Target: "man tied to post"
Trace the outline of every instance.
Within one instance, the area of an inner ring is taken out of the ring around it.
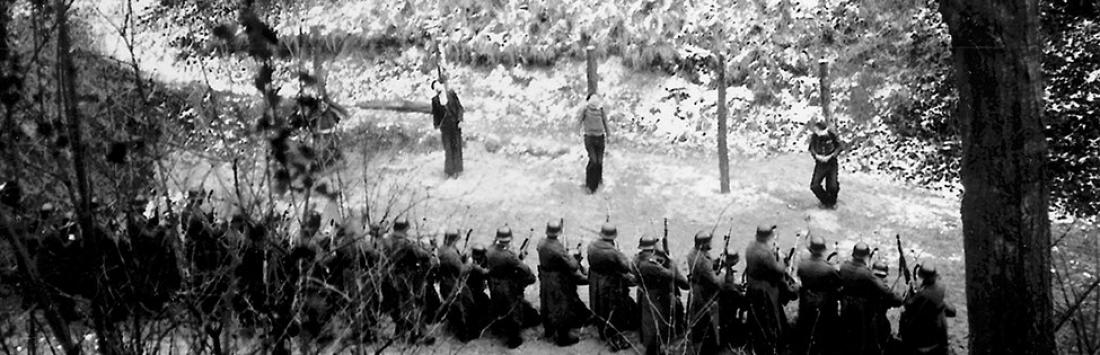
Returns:
[[[547,336],[560,346],[568,346],[576,343],[580,340],[572,331],[583,326],[591,319],[591,312],[579,297],[577,290],[579,285],[588,285],[587,277],[583,272],[576,257],[568,254],[559,236],[562,232],[562,222],[552,221],[546,225],[546,237],[538,245],[540,292],[540,308],[543,318],[544,330]]]
[[[606,144],[607,140],[610,136],[609,126],[607,122],[607,113],[599,94],[590,94],[587,98],[586,103],[579,113],[579,122],[584,138],[584,143],[588,156],[588,163],[586,169],[586,187],[590,193],[594,193],[602,183],[603,164]]]
[[[442,143],[445,154],[445,164],[444,171],[446,176],[451,178],[456,177],[463,171],[462,147],[463,143],[461,131],[459,125],[463,118],[464,110],[457,95],[446,83],[437,80],[432,82],[431,87],[436,94],[432,99],[432,111],[434,127],[440,130]]]
[[[810,139],[809,150],[815,162],[810,188],[824,208],[831,209],[835,208],[839,191],[838,174],[838,161],[837,156],[842,150],[841,143],[838,137],[828,126],[826,122],[818,120],[813,126],[813,133]]]

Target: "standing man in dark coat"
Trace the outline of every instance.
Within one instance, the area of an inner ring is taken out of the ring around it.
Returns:
[[[718,337],[719,321],[719,294],[724,278],[715,271],[715,263],[709,255],[713,235],[705,231],[699,231],[694,238],[694,249],[688,254],[689,276],[691,290],[688,302],[688,321],[690,325],[690,338],[693,354],[713,354],[717,352],[720,341]]]
[[[749,303],[749,319],[748,324],[753,351],[758,355],[783,353],[784,341],[788,327],[787,319],[779,299],[780,288],[785,287],[784,280],[785,271],[778,261],[775,253],[773,236],[776,226],[762,226],[757,227],[755,239],[748,244],[745,251],[746,261],[747,296]]]
[[[809,150],[815,161],[814,169],[810,185],[811,190],[819,200],[822,206],[829,209],[835,208],[839,189],[838,176],[838,163],[837,156],[842,150],[841,142],[837,136],[824,121],[817,121],[813,127],[813,133],[810,139]],[[824,188],[820,185],[824,182]]]
[[[630,347],[622,332],[636,329],[638,322],[638,306],[629,294],[629,288],[636,280],[629,262],[626,257],[615,245],[617,230],[613,224],[605,223],[601,229],[601,237],[588,245],[588,255],[590,268],[589,277],[590,304],[594,313],[601,338],[607,342],[611,351],[619,351]]]
[[[873,275],[867,264],[870,254],[870,250],[867,244],[860,242],[855,245],[852,254],[852,259],[842,265],[839,272],[842,286],[841,293],[841,328],[844,332],[845,346],[843,350],[844,354],[863,355],[881,355],[885,350],[877,339],[882,332],[879,328],[882,324],[875,321],[876,309],[881,307],[888,308],[897,307],[902,304],[902,299],[876,278]]]
[[[602,183],[602,178],[604,155],[607,140],[610,136],[606,110],[599,94],[591,94],[587,96],[586,104],[579,113],[579,124],[583,134],[585,146],[589,160],[586,169],[586,186],[590,193],[594,193]]]
[[[825,254],[827,250],[824,238],[814,235],[810,240],[809,250],[811,255],[800,262],[798,266],[798,276],[802,283],[800,291],[796,338],[793,342],[792,346],[795,353],[815,355],[835,353],[834,345],[837,337],[836,331],[838,324],[838,295],[840,287],[840,278],[838,270],[826,261]]]
[[[680,335],[684,326],[684,309],[678,297],[679,290],[685,290],[689,288],[688,280],[680,273],[666,253],[658,251],[656,247],[658,238],[643,235],[639,242],[639,251],[634,260],[638,281],[637,296],[641,312],[641,337],[646,355],[668,354],[664,348]]]
[[[921,279],[921,287],[906,300],[899,327],[899,331],[907,354],[918,355],[945,355],[949,353],[948,335],[946,317],[955,317],[956,311],[953,305],[945,302],[945,288],[937,282],[939,277],[935,265],[925,262],[918,270],[918,275]]]
[[[578,259],[568,254],[559,237],[562,231],[562,223],[558,221],[547,222],[546,237],[538,245],[540,292],[540,306],[545,333],[560,346],[568,346],[578,342],[579,338],[573,334],[573,330],[587,324],[593,314],[581,300],[577,292],[578,285],[587,285],[587,275],[580,267]]]
[[[383,242],[383,249],[388,257],[387,263],[383,269],[387,278],[383,288],[383,296],[384,308],[388,310],[396,326],[396,334],[410,342],[433,344],[435,338],[425,335],[425,289],[430,286],[427,276],[431,267],[432,254],[417,241],[410,239],[407,233],[409,226],[407,219],[400,217],[393,222],[393,230]]]
[[[511,228],[505,227],[497,230],[495,246],[487,253],[492,310],[495,319],[493,326],[497,333],[504,338],[506,346],[511,349],[519,347],[523,342],[521,330],[538,324],[538,314],[524,297],[525,288],[535,282],[536,278],[530,269],[522,260],[525,255],[518,255],[509,248],[512,240]]]
[[[461,104],[457,95],[446,83],[437,80],[432,82],[431,86],[436,94],[432,99],[432,111],[434,127],[440,130],[442,143],[445,154],[445,164],[444,171],[447,177],[457,177],[463,170],[462,146],[463,142],[459,124],[463,121],[464,108]]]

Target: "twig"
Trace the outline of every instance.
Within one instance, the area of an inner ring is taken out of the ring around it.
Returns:
[[[1077,299],[1072,306],[1063,311],[1059,321],[1056,324],[1056,326],[1053,331],[1056,332],[1076,313],[1078,308],[1081,307],[1084,302],[1093,291],[1095,291],[1100,284],[1100,278],[1097,278],[1087,289],[1083,294],[1078,295]]]

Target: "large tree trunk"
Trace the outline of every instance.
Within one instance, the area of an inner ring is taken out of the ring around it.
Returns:
[[[1048,216],[1047,149],[1043,132],[1039,56],[1042,45],[1038,37],[1039,24],[1037,0],[948,0],[941,2],[940,10],[950,30],[959,98],[958,119],[963,143],[962,181],[965,192],[961,208],[965,250],[967,299],[971,354],[1056,354],[1052,326],[1052,301],[1050,277],[1050,225]]]
[[[729,179],[729,162],[727,140],[727,133],[728,129],[727,118],[727,107],[726,86],[725,73],[726,61],[723,54],[717,54],[717,76],[718,86],[717,90],[718,100],[717,112],[718,118],[718,152],[720,176],[720,191],[724,194],[730,192]]]

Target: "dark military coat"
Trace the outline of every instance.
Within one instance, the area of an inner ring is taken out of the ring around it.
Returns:
[[[881,354],[886,350],[882,341],[882,334],[889,334],[889,329],[879,329],[884,325],[875,319],[881,307],[896,307],[902,305],[902,299],[891,291],[882,281],[875,277],[864,261],[860,260],[850,260],[842,264],[839,273],[842,285],[840,302],[841,310],[839,328],[843,330],[844,347],[843,352],[847,354]]]
[[[581,271],[576,259],[569,255],[560,240],[547,238],[540,241],[537,250],[539,259],[540,301],[540,308],[544,322],[544,326],[548,329],[576,328],[586,324],[591,317],[591,312],[581,300],[577,292],[578,285],[587,284],[587,279]]]
[[[678,297],[679,290],[685,290],[689,288],[688,280],[681,274],[670,259],[661,252],[651,251],[642,251],[635,256],[634,265],[638,278],[637,296],[641,314],[641,337],[647,353],[662,353],[660,347],[669,344],[683,332],[685,326],[684,309]]]
[[[601,334],[607,336],[607,329],[612,327],[620,331],[637,329],[638,321],[638,307],[629,293],[629,288],[632,284],[633,272],[629,262],[624,254],[618,250],[612,242],[601,239],[589,244],[588,249],[590,305],[599,322],[604,323]]]

